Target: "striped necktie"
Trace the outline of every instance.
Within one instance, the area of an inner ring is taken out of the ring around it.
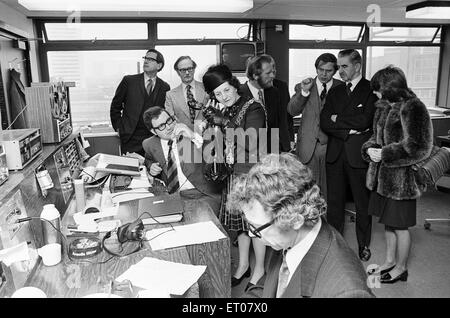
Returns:
[[[262,90],[258,90],[258,95],[259,101],[264,107],[265,105],[263,90],[261,89]]]
[[[150,95],[152,91],[153,86],[153,82],[150,78],[147,82],[146,89],[148,95]]]
[[[167,187],[170,194],[174,193],[175,192],[179,189],[179,184],[177,172],[177,167],[176,162],[175,155],[173,151],[173,140],[168,141],[169,148],[167,162]]]
[[[190,115],[191,122],[194,123],[196,112],[194,108],[192,107],[195,107],[197,102],[195,100],[191,90],[191,85],[187,85],[186,88],[187,103],[189,107]]]
[[[276,297],[276,298],[280,298],[282,296],[286,289],[288,284],[289,275],[290,275],[289,269],[287,265],[286,258],[286,254],[288,250],[287,249],[282,251],[283,259],[282,264],[280,268],[278,282]]]

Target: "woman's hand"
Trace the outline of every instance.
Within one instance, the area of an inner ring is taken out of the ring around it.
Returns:
[[[205,119],[207,120],[210,125],[214,125],[216,126],[223,127],[227,125],[229,121],[222,113],[221,111],[215,108],[209,107],[211,108],[208,108],[204,115]]]
[[[375,162],[380,162],[381,160],[381,149],[377,148],[368,148],[367,153],[372,161]]]

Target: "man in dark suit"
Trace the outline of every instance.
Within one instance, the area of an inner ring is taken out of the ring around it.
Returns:
[[[276,250],[270,254],[263,290],[258,289],[258,285],[248,291],[247,296],[261,296],[265,298],[336,297],[374,297],[367,284],[367,276],[361,263],[340,234],[321,217],[326,211],[326,203],[313,180],[311,171],[292,154],[270,154],[254,165],[247,175],[237,177],[229,195],[228,206],[244,213],[249,226],[249,234],[257,237],[266,245]]]
[[[148,128],[154,135],[144,140],[142,144],[145,152],[145,164],[151,176],[160,178],[169,188],[171,181],[172,173],[169,156],[172,151],[174,161],[176,168],[176,178],[178,183],[174,190],[180,193],[182,197],[190,199],[202,199],[209,204],[215,214],[219,212],[221,199],[219,186],[213,182],[206,180],[203,172],[202,149],[203,139],[199,134],[195,133],[183,123],[177,123],[174,117],[161,107],[155,106],[148,109],[143,116],[144,122]]]
[[[320,114],[323,108],[326,96],[330,89],[342,83],[341,81],[333,78],[337,70],[337,58],[332,54],[328,53],[324,53],[317,58],[315,64],[317,75],[315,78],[308,78],[297,84],[295,87],[296,92],[289,102],[287,110],[293,117],[302,114],[301,123],[297,136],[297,145],[296,152],[299,157],[301,162],[306,165],[312,170],[314,178],[319,186],[324,197],[327,198],[326,171],[325,161],[328,137],[320,128]]]
[[[274,66],[274,61],[272,57],[268,55],[262,55],[253,57],[248,61],[246,74],[249,80],[245,84],[241,85],[240,94],[253,98],[265,107],[267,114],[267,119],[269,131],[268,136],[268,152],[278,153],[279,152],[286,152],[290,151],[289,135],[287,121],[287,110],[282,105],[280,93],[278,89],[272,85],[275,77]],[[276,128],[279,133],[274,133]],[[272,136],[274,139],[273,143],[271,140]]]
[[[199,128],[194,126],[194,121],[200,122],[204,119],[203,114],[201,109],[201,105],[206,105],[209,99],[209,95],[205,91],[203,83],[195,80],[194,76],[197,64],[188,56],[180,56],[174,64],[174,68],[181,80],[181,84],[175,88],[167,92],[166,96],[165,107],[166,110],[177,118],[177,122],[186,124],[190,129],[195,131]]]
[[[147,109],[152,106],[165,104],[166,92],[170,90],[170,85],[157,77],[157,73],[164,67],[164,58],[162,54],[154,49],[149,49],[144,58],[143,73],[134,75],[125,76],[122,80],[117,89],[110,108],[110,116],[113,127],[119,134],[121,142],[121,152],[124,154],[128,152],[132,153],[135,152],[143,156],[142,141],[152,135],[150,131],[145,126],[142,116]]]
[[[329,136],[326,159],[326,171],[328,194],[328,207],[327,220],[332,225],[342,234],[344,229],[346,192],[348,185],[351,190],[356,208],[356,233],[358,244],[359,258],[364,261],[369,260],[371,253],[369,248],[371,237],[371,218],[368,214],[369,191],[366,187],[366,174],[368,166],[361,156],[361,145],[368,140],[372,133],[373,118],[375,110],[374,104],[377,99],[370,87],[370,82],[361,76],[361,56],[356,50],[348,49],[339,52],[338,59],[339,73],[345,84],[337,86],[328,93],[320,119],[321,128]]]

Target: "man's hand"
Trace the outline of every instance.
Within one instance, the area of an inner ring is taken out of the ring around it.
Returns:
[[[304,93],[309,93],[310,90],[313,85],[314,81],[314,79],[310,77],[303,80],[303,81],[295,85],[295,92],[297,93],[301,93],[302,89]]]
[[[153,163],[150,167],[150,172],[149,170],[150,175],[154,177],[160,174],[162,170],[162,168],[161,168],[159,163],[157,162],[155,163]]]
[[[193,132],[186,124],[182,123],[177,123],[174,128],[173,134],[177,137],[175,138],[177,138],[182,135],[190,139],[192,139],[194,138],[194,134]]]
[[[331,121],[336,122],[337,118],[337,114],[333,114],[331,117]]]
[[[377,148],[368,148],[367,151],[367,153],[372,161],[375,162],[380,162],[381,160],[381,149]]]

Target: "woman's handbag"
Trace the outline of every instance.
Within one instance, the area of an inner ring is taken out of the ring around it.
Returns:
[[[438,179],[443,176],[446,171],[450,169],[450,152],[446,149],[435,146],[434,145],[432,151],[429,157],[413,165],[412,168],[416,174],[416,179],[417,183],[425,187],[432,186],[434,187]]]

